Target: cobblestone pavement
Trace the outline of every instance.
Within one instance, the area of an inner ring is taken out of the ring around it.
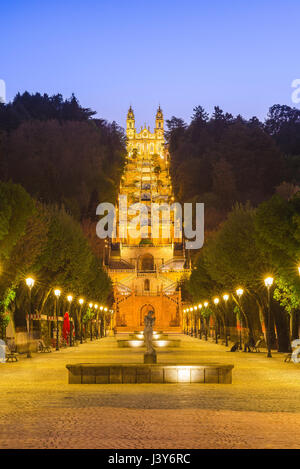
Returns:
[[[137,349],[117,349],[115,338],[107,338],[49,354],[37,354],[31,359],[22,358],[18,363],[0,364],[0,448],[165,448],[300,448],[300,364],[283,363],[283,355],[274,353],[274,358],[268,359],[264,353],[228,353],[226,347],[180,335],[182,348],[159,352],[157,361],[172,363],[220,362],[234,364],[233,385],[193,384],[68,385],[66,363],[91,362],[142,362],[142,351]]]

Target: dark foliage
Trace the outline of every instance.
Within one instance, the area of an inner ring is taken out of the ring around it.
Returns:
[[[11,180],[22,185],[34,198],[46,203],[56,203],[64,206],[76,219],[95,218],[96,206],[102,201],[114,201],[117,195],[119,183],[123,168],[125,151],[125,141],[123,131],[116,123],[108,123],[102,119],[90,119],[94,112],[89,109],[81,108],[74,96],[69,100],[63,100],[61,95],[51,96],[25,93],[21,95],[17,95],[13,102],[6,106],[2,105],[0,112],[0,127],[5,130],[0,134],[1,166],[1,179],[5,181]],[[8,115],[13,112],[17,117],[12,125]]]
[[[239,116],[234,118],[231,114],[225,113],[217,106],[210,119],[202,106],[196,106],[191,122],[188,126],[180,119],[174,117],[167,122],[169,131],[167,135],[171,157],[171,169],[174,188],[177,198],[182,201],[200,201],[205,203],[207,220],[206,226],[208,230],[214,229],[225,216],[236,201],[244,203],[249,200],[256,205],[274,193],[276,187],[284,180],[286,173],[286,167],[283,155],[273,138],[264,126],[257,118],[253,118],[248,121]]]

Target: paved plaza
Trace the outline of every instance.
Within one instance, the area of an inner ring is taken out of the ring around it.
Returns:
[[[214,362],[234,364],[232,385],[212,384],[155,384],[67,385],[66,363],[98,362],[123,363],[142,362],[142,351],[137,349],[117,349],[115,338],[106,338],[48,354],[35,354],[32,359],[21,358],[18,363],[0,364],[0,448],[147,448],[151,449],[210,448],[300,448],[300,364],[284,363],[282,354],[274,353],[274,358],[268,359],[264,353],[230,353],[224,346],[199,340],[181,335],[182,348],[158,352],[158,361],[168,363],[181,363]]]

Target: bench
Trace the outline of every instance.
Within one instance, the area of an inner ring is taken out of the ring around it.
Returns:
[[[286,363],[291,361],[292,353],[293,352],[289,352],[286,356],[285,354],[284,362],[286,362]]]
[[[49,345],[45,345],[44,341],[41,339],[40,339],[38,344],[39,350],[39,352],[44,353],[50,353],[52,351],[50,346]]]
[[[252,350],[253,352],[260,353],[260,348],[262,344],[264,341],[263,339],[259,339],[252,348]]]
[[[17,362],[18,360],[17,352],[15,344],[7,344],[6,358],[6,362]]]

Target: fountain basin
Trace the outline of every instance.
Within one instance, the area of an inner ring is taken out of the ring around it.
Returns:
[[[230,364],[219,364],[215,363],[199,364],[165,364],[161,363],[153,364],[110,364],[82,363],[80,364],[70,364],[66,365],[69,377],[69,384],[112,384],[147,383],[152,384],[159,383],[163,384],[174,383],[184,383],[188,384],[199,383],[232,384],[232,370],[234,366]]]
[[[152,342],[154,347],[159,348],[166,348],[164,347],[175,348],[180,347],[180,343],[181,343],[180,339],[162,339],[156,340],[154,338]],[[145,345],[144,340],[142,339],[118,339],[117,342],[118,347],[125,348],[133,348],[144,347]]]
[[[168,334],[160,333],[153,333],[153,340],[164,340],[169,338]],[[144,339],[144,335],[142,332],[140,333],[129,334],[130,339],[137,340],[142,340]]]

